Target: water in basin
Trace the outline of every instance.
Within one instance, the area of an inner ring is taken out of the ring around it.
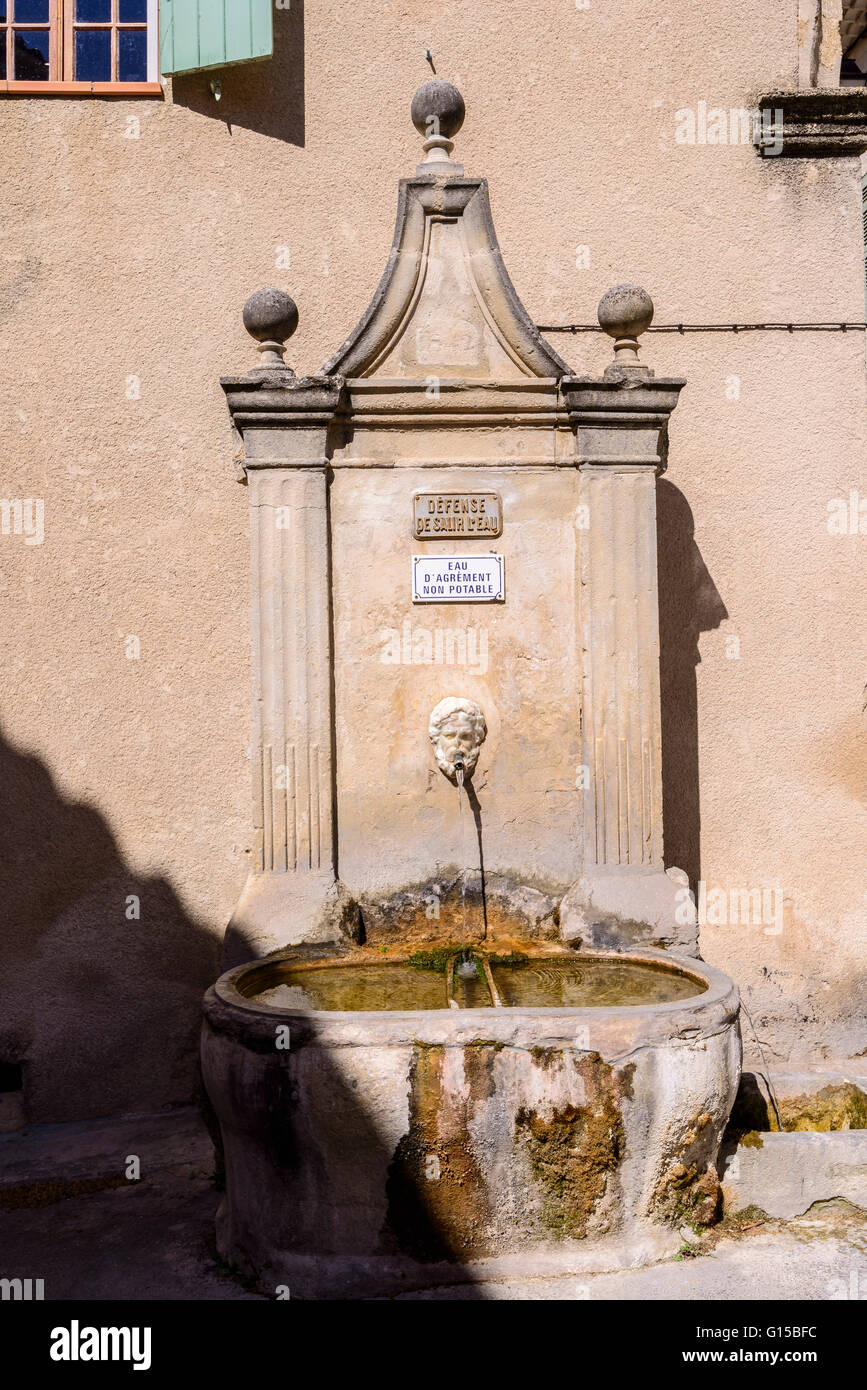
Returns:
[[[493,981],[503,1006],[536,1008],[622,1006],[672,1002],[701,995],[705,987],[700,981],[684,973],[639,962],[552,957],[502,965],[492,964]],[[449,1008],[446,973],[417,967],[408,962],[351,964],[340,963],[311,967],[275,966],[270,974],[258,977],[258,989],[250,997],[259,1003],[284,1010],[375,1011],[439,1010]],[[480,969],[475,978],[467,979],[454,975],[451,994],[458,1008],[493,1008],[490,992]]]

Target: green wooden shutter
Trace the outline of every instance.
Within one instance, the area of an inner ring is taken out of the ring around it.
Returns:
[[[160,0],[160,69],[163,74],[185,72],[270,56],[273,48],[272,25],[272,0]]]

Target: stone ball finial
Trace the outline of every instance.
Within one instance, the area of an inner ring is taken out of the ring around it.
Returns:
[[[262,354],[260,369],[286,368],[283,358],[284,344],[296,330],[298,323],[298,309],[291,297],[283,291],[271,287],[255,291],[245,303],[242,316],[244,325],[249,334],[258,341],[258,351]]]
[[[453,137],[461,129],[465,116],[465,104],[460,91],[452,84],[437,78],[425,83],[415,91],[411,106],[411,117],[416,130],[425,137],[426,163],[447,161],[453,146]]]
[[[294,332],[298,323],[298,312],[296,304],[289,295],[279,289],[268,288],[255,291],[245,303],[243,311],[244,326],[251,335],[259,341],[274,340],[285,342]]]
[[[640,287],[623,283],[610,289],[601,297],[597,312],[598,322],[605,332],[615,338],[634,338],[645,332],[652,322],[654,311],[653,301],[648,293]]]
[[[609,289],[600,299],[597,311],[597,317],[601,328],[614,339],[614,366],[618,369],[646,371],[639,359],[638,337],[647,330],[653,320],[654,306],[651,297],[643,288],[628,284],[622,284]]]
[[[451,138],[460,130],[465,118],[465,104],[460,91],[452,84],[437,78],[428,81],[418,88],[413,97],[411,107],[411,118],[416,129],[425,136],[435,133]],[[435,132],[430,129],[433,119],[439,124]]]

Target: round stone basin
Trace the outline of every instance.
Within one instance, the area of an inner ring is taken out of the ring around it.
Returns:
[[[683,1223],[713,1221],[720,1196],[715,1159],[737,1086],[740,1067],[737,988],[724,974],[698,960],[652,951],[578,954],[563,944],[510,942],[484,946],[499,1005],[494,1007],[485,969],[460,979],[451,947],[413,943],[403,949],[330,945],[296,946],[225,973],[205,995],[202,1047],[203,1076],[220,1132],[227,1186],[217,1217],[218,1249],[267,1295],[288,1286],[292,1298],[366,1297],[438,1284],[637,1265],[677,1251]]]

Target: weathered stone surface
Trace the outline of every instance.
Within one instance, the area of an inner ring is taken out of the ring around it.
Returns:
[[[736,1211],[755,1205],[770,1216],[788,1218],[803,1214],[813,1203],[840,1198],[867,1210],[867,1132],[851,1130],[831,1133],[752,1133],[735,1146],[727,1143],[721,1152],[720,1171],[726,1210]]]
[[[5,1268],[42,1271],[47,1299],[121,1299],[260,1300],[277,1296],[274,1288],[260,1295],[244,1287],[212,1253],[214,1212],[218,1199],[204,1142],[179,1154],[177,1166],[143,1182],[64,1199],[62,1222],[55,1205],[3,1213],[3,1245]],[[679,1302],[856,1299],[863,1293],[863,1252],[867,1215],[848,1204],[839,1211],[826,1206],[788,1224],[768,1223],[714,1242],[708,1259],[666,1259],[673,1233],[667,1232],[655,1247],[649,1239],[642,1244],[643,1267],[601,1273],[578,1272],[581,1261],[543,1259],[526,1252],[519,1271],[492,1260],[466,1278],[451,1265],[444,1269],[444,1283],[431,1283],[428,1269],[424,1283],[394,1296],[399,1299],[433,1301],[636,1301],[675,1300]],[[114,1144],[115,1151],[125,1150],[128,1141],[122,1124]]]
[[[681,870],[670,869],[665,872],[645,873],[585,874],[565,895],[560,905],[560,922],[564,939],[595,949],[614,950],[640,945],[671,948],[689,955],[698,954],[698,936],[694,909],[688,894],[688,880]]]
[[[365,942],[387,944],[436,938],[445,941],[517,940],[559,939],[559,893],[547,893],[499,874],[485,873],[484,880],[478,869],[461,870],[451,869],[421,884],[410,885],[392,894],[371,893],[360,898]]]
[[[224,1135],[228,1191],[218,1217],[218,1246],[265,1290],[285,1281],[310,1297],[393,1291],[405,1280],[440,1283],[459,1265],[465,1277],[493,1268],[612,1268],[674,1252],[683,1219],[711,1220],[718,1187],[713,1164],[736,1087],[740,1060],[736,988],[716,972],[683,957],[681,967],[707,980],[708,992],[674,1004],[624,1008],[452,1010],[329,1014],[271,1009],[238,993],[261,966],[246,966],[223,977],[207,996],[202,1058],[205,1080]],[[279,1025],[290,1027],[290,1050],[274,1046]]]
[[[756,143],[764,158],[786,158],[858,156],[867,149],[867,94],[863,89],[834,87],[830,82],[827,87],[799,91],[781,90],[766,92],[758,101],[759,112],[766,112],[764,125],[758,125]]]

